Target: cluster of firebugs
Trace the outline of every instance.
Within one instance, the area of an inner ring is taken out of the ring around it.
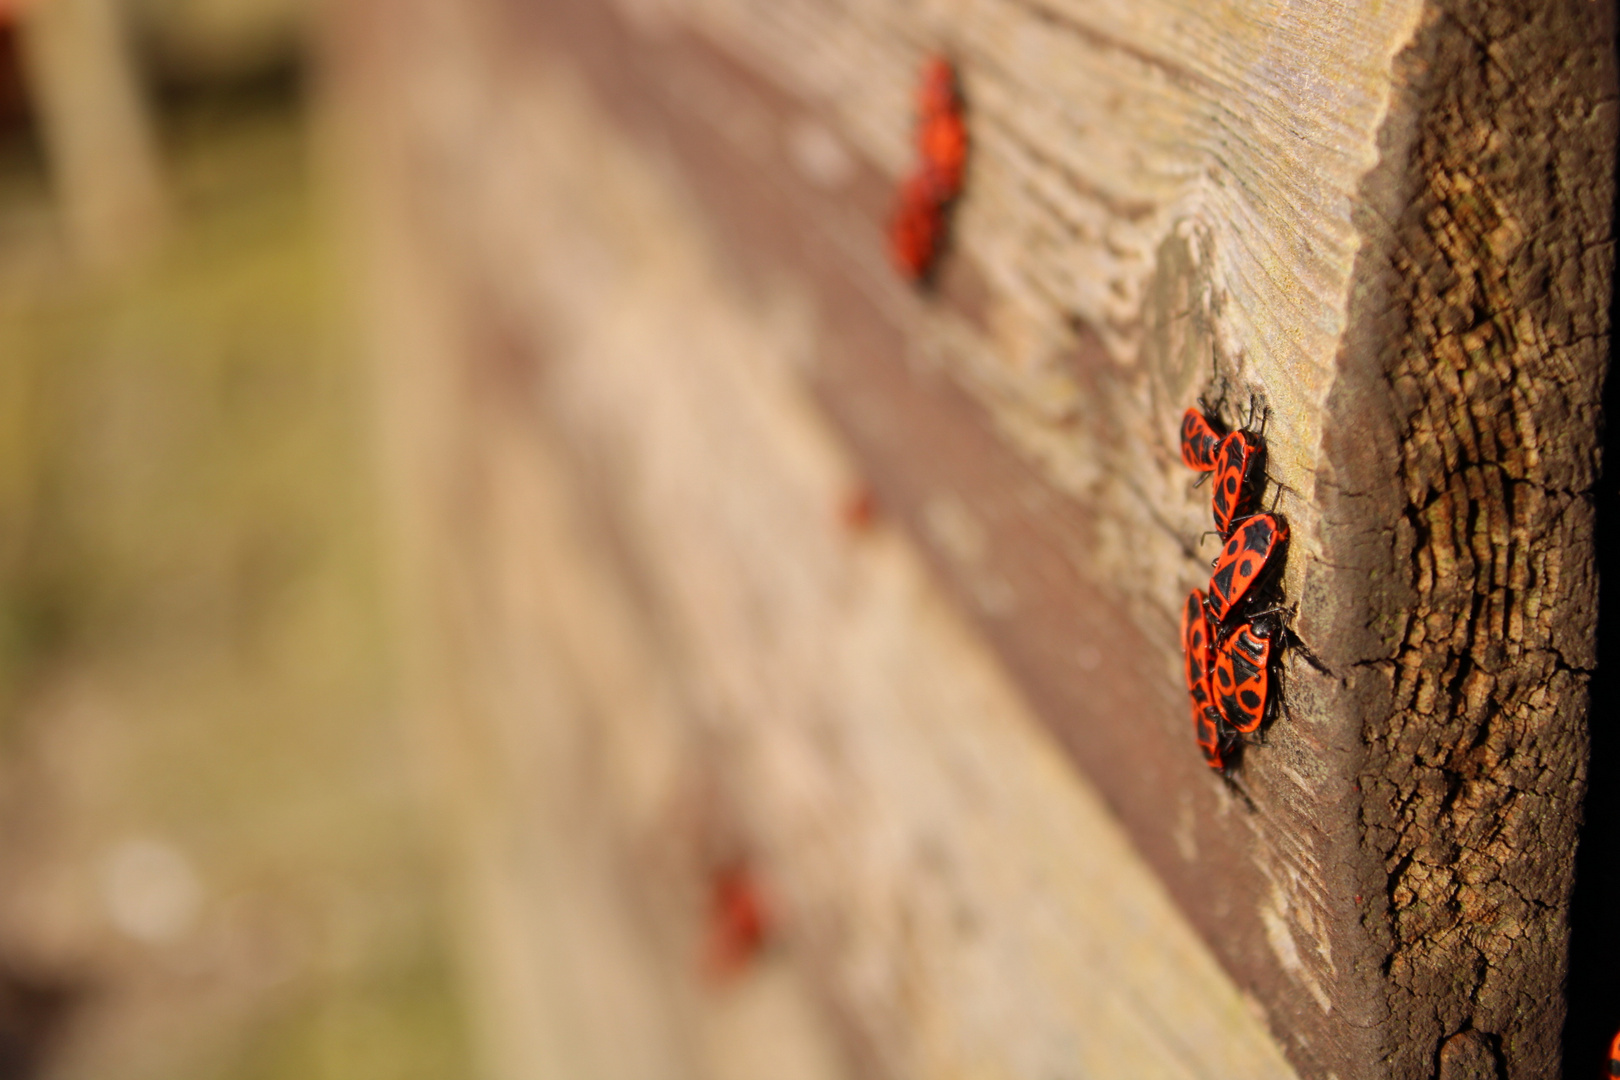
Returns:
[[[1281,516],[1257,510],[1264,482],[1264,439],[1258,433],[1238,429],[1222,436],[1212,419],[1193,407],[1184,414],[1180,438],[1181,459],[1190,469],[1213,476],[1212,513],[1223,546],[1213,565],[1207,590],[1194,588],[1185,601],[1181,625],[1185,677],[1197,743],[1211,769],[1225,771],[1234,761],[1244,737],[1260,732],[1277,700],[1274,670],[1287,636],[1278,607],[1255,610],[1276,598],[1265,590],[1283,559],[1289,531]],[[948,211],[960,192],[969,144],[956,74],[948,60],[937,56],[926,61],[918,91],[917,166],[902,183],[888,238],[895,267],[910,282],[927,280],[943,247]],[[757,946],[760,924],[750,899],[745,917],[735,915],[736,899],[725,905],[727,928],[736,922],[751,948]],[[1608,1076],[1620,1078],[1620,1035],[1610,1045]],[[720,951],[736,947],[728,936]]]
[[[1209,767],[1224,771],[1232,762],[1243,737],[1259,732],[1277,698],[1272,666],[1279,659],[1285,633],[1279,618],[1281,609],[1254,610],[1272,597],[1266,591],[1282,561],[1288,535],[1287,523],[1275,514],[1257,511],[1264,480],[1264,439],[1257,433],[1241,429],[1222,436],[1210,419],[1194,407],[1184,414],[1179,445],[1183,462],[1192,469],[1213,476],[1212,507],[1215,530],[1223,542],[1206,590],[1194,588],[1185,601],[1181,624],[1185,677],[1197,742]]]
[[[1195,408],[1186,411],[1181,430],[1181,458],[1191,469],[1214,475],[1212,502],[1215,528],[1224,545],[1214,564],[1207,592],[1196,588],[1187,598],[1182,619],[1185,672],[1197,742],[1209,767],[1223,771],[1232,764],[1244,737],[1260,732],[1276,699],[1273,672],[1286,633],[1277,617],[1280,609],[1254,610],[1264,603],[1265,586],[1282,560],[1288,534],[1286,523],[1275,514],[1256,512],[1264,477],[1263,436],[1244,429],[1221,435],[1213,421]],[[898,271],[910,282],[927,281],[944,245],[948,212],[960,193],[968,149],[968,139],[956,71],[947,59],[935,56],[925,62],[917,91],[916,166],[902,183],[889,234],[891,257]]]

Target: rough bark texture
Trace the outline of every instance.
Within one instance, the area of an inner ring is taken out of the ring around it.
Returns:
[[[1385,166],[1368,183],[1363,278],[1326,437],[1335,482],[1323,484],[1325,512],[1344,527],[1326,531],[1325,587],[1351,597],[1370,580],[1366,609],[1335,605],[1345,621],[1318,634],[1345,670],[1364,667],[1367,756],[1361,767],[1362,820],[1387,908],[1369,921],[1386,944],[1390,1015],[1383,1037],[1392,1074],[1532,1078],[1558,1072],[1568,905],[1586,762],[1587,685],[1595,662],[1596,598],[1593,495],[1599,460],[1600,404],[1609,329],[1615,107],[1610,9],[1571,2],[1528,11],[1484,3],[1436,4],[1401,67],[1403,123],[1385,134]]]

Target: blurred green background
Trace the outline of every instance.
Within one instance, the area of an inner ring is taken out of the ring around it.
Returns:
[[[131,17],[132,43],[168,210],[158,237],[111,268],[88,268],[63,221],[60,186],[13,27],[4,31],[5,76],[13,86],[0,133],[0,1077],[451,1080],[471,1074],[446,929],[400,724],[394,722],[376,546],[366,394],[330,218],[316,182],[303,14],[286,4],[146,2]]]

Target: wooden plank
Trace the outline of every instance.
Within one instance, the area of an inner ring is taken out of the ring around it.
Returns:
[[[922,15],[902,4],[588,3],[493,6],[441,86],[466,107],[457,125],[416,120],[417,210],[521,368],[552,351],[543,321],[587,274],[631,274],[648,245],[603,268],[583,240],[571,261],[550,253],[574,215],[617,237],[611,210],[584,192],[548,206],[545,161],[597,152],[590,137],[559,150],[511,119],[538,65],[579,71],[617,124],[672,166],[668,177],[700,207],[744,294],[799,313],[798,370],[824,401],[885,509],[905,524],[1051,730],[1086,771],[1222,962],[1257,999],[1296,1065],[1311,1076],[1548,1075],[1556,1058],[1569,860],[1584,765],[1585,679],[1592,662],[1590,494],[1608,301],[1613,82],[1608,15],[1574,3],[1532,15],[1501,5],[1402,4],[1299,12],[1285,6],[966,2]],[[1201,392],[1238,419],[1252,394],[1271,406],[1271,478],[1296,534],[1285,587],[1302,604],[1296,627],[1326,668],[1288,661],[1289,718],[1244,763],[1240,800],[1201,770],[1177,690],[1173,616],[1207,560],[1206,506],[1174,459],[1174,419]],[[918,298],[886,272],[880,239],[890,186],[906,162],[909,81],[923,49],[944,47],[962,63],[977,149],[940,295]],[[552,387],[546,401],[583,463],[624,456],[628,421],[599,402],[583,413]],[[625,476],[609,471],[598,486],[609,517],[625,514]],[[446,108],[422,90],[421,117]]]
[[[1356,878],[1350,782],[1322,783],[1313,762],[1345,752],[1340,731],[1312,731],[1299,743],[1279,747],[1289,758],[1280,793],[1253,815],[1237,813],[1232,793],[1210,777],[1188,738],[1171,614],[1150,608],[1095,563],[1097,552],[1127,547],[1114,522],[1093,517],[1006,444],[1001,425],[928,362],[975,333],[961,317],[941,331],[925,328],[930,316],[889,275],[878,244],[889,184],[855,167],[850,189],[826,193],[797,176],[750,173],[752,151],[727,130],[789,130],[805,115],[699,43],[663,36],[657,43],[674,56],[640,53],[632,64],[591,37],[589,25],[551,26],[549,36],[615,74],[604,93],[621,98],[628,73],[660,82],[632,98],[639,103],[694,101],[693,112],[644,115],[643,138],[662,141],[690,171],[728,246],[758,276],[784,272],[769,253],[791,250],[795,268],[815,274],[818,331],[807,373],[861,455],[863,472],[885,506],[911,525],[943,576],[983,624],[1043,717],[1083,764],[1213,948],[1266,1007],[1278,1036],[1292,1038],[1303,1061],[1370,1062],[1379,1001],[1349,973],[1328,975],[1329,958],[1367,950],[1353,898],[1368,892]],[[1079,342],[1067,363],[1096,387],[1085,416],[1100,440],[1128,438],[1110,415],[1126,388],[1109,384],[1112,366],[1093,340]],[[945,288],[970,312],[984,285],[961,269]],[[763,109],[754,120],[714,125],[729,110]],[[1141,520],[1144,546],[1162,538],[1154,521]],[[845,262],[851,249],[865,253],[854,271]],[[903,360],[915,347],[927,351],[919,364]],[[669,89],[692,84],[709,87],[704,94]],[[1139,628],[1163,615],[1151,638]],[[871,296],[886,298],[899,312],[872,304]],[[508,229],[490,221],[484,236]],[[485,279],[492,295],[504,286]]]
[[[733,828],[757,850],[786,911],[787,954],[816,976],[864,1075],[1006,1074],[1283,1077],[1292,1071],[1086,784],[1073,774],[988,652],[941,596],[909,541],[887,525],[851,536],[835,509],[857,480],[846,453],[792,371],[802,321],[730,284],[639,152],[584,136],[604,118],[566,88],[536,74],[517,93],[467,101],[427,143],[416,129],[402,152],[443,161],[429,146],[502,116],[501,131],[535,141],[504,180],[557,214],[545,227],[558,260],[533,278],[521,323],[491,309],[448,246],[466,238],[414,226],[427,250],[382,254],[390,277],[434,267],[426,282],[385,308],[391,456],[415,547],[409,579],[431,613],[413,624],[437,629],[478,660],[448,677],[466,692],[429,726],[457,743],[484,743],[484,772],[456,785],[448,805],[515,802],[512,830],[530,839],[505,861],[528,867],[530,920],[562,867],[582,866],[539,851],[563,815],[609,850],[631,851],[626,887],[647,892],[666,934],[684,893],[647,867],[648,853],[692,850],[681,792],[719,783]],[[536,405],[564,423],[594,427],[604,476],[564,469],[537,424]],[[431,97],[456,72],[457,39],[436,26],[434,62],[413,50],[412,79]],[[415,325],[435,305],[459,310],[466,343],[439,354]],[[620,266],[628,248],[664,267],[657,275],[573,273],[598,257]],[[546,965],[520,957],[535,928],[515,927],[488,949],[532,973]],[[587,191],[607,197],[615,223],[579,217]],[[393,224],[410,220],[424,193],[413,171]],[[569,1075],[626,1075],[584,1051]],[[417,671],[442,663],[448,649],[430,645]],[[633,1041],[645,1025],[623,1018],[620,1036]],[[551,964],[549,980],[567,985],[569,964]],[[443,748],[430,754],[441,766],[461,755]],[[545,1048],[508,1053],[544,1063]]]

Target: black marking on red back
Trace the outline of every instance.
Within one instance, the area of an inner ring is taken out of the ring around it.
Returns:
[[[1259,480],[1263,475],[1264,443],[1258,435],[1245,431],[1234,431],[1221,440],[1216,449],[1215,480],[1212,496],[1212,510],[1215,527],[1223,538],[1229,535],[1234,522],[1241,519],[1254,509],[1259,497]]]
[[[1214,705],[1207,705],[1194,709],[1195,738],[1207,765],[1212,769],[1222,772],[1226,769],[1238,744],[1235,735],[1224,723]]]
[[[1272,638],[1253,623],[1245,623],[1228,635],[1217,648],[1211,685],[1218,709],[1227,723],[1238,733],[1248,734],[1258,730],[1264,720],[1270,695],[1269,663],[1272,653]]]
[[[1280,554],[1289,535],[1286,524],[1280,517],[1269,514],[1257,514],[1243,521],[1229,537],[1214,562],[1208,592],[1211,613],[1217,621],[1224,622],[1271,567],[1281,565]]]
[[[1213,631],[1208,617],[1205,593],[1195,588],[1187,597],[1182,617],[1181,632],[1184,655],[1184,671],[1188,692],[1196,695],[1202,692],[1208,678],[1210,661],[1213,655]]]
[[[1209,419],[1196,408],[1189,408],[1184,414],[1181,426],[1180,449],[1182,460],[1188,467],[1200,472],[1208,472],[1216,469],[1217,457],[1216,451],[1221,437]]]

